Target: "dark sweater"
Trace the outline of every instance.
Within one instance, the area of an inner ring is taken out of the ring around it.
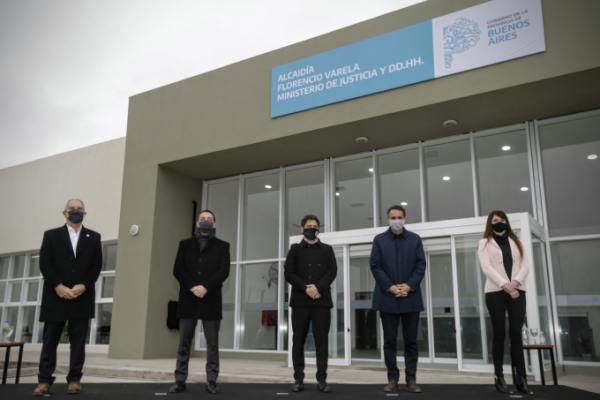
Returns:
[[[505,232],[504,235],[500,236],[495,233],[493,234],[493,238],[499,246],[502,252],[503,262],[507,275],[510,281],[512,281],[512,272],[513,260],[511,247],[509,241],[509,237],[507,232]]]

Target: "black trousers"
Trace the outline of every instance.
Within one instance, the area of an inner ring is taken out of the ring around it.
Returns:
[[[514,365],[519,376],[526,376],[526,372],[521,332],[526,313],[526,297],[525,292],[519,290],[520,297],[514,299],[507,293],[503,291],[486,293],[486,303],[490,316],[493,329],[493,335],[492,352],[494,364],[495,375],[499,377],[503,377],[503,364],[505,340],[505,320],[506,312],[508,312],[509,330],[508,328],[511,347],[511,358]]]
[[[188,368],[192,342],[198,321],[194,319],[181,319],[179,324],[180,338],[177,356],[176,369],[174,374],[177,382],[185,382],[188,376]],[[219,360],[219,352],[218,337],[221,320],[202,320],[202,325],[207,344],[206,369],[207,382],[216,382],[219,374],[220,365]]]
[[[384,358],[388,373],[388,381],[394,380],[398,381],[400,376],[397,364],[397,337],[400,320],[402,323],[402,330],[405,347],[404,352],[406,371],[406,382],[412,380],[416,380],[416,376],[418,357],[418,347],[417,342],[420,312],[403,313],[399,314],[393,313],[380,312],[380,316],[384,335]]]
[[[331,321],[331,309],[327,307],[294,307],[292,311],[293,345],[292,350],[292,358],[294,370],[294,378],[297,380],[303,380],[305,375],[304,370],[305,366],[304,349],[305,342],[312,322],[312,330],[316,347],[317,371],[316,375],[317,381],[321,381],[326,380],[327,376],[328,356],[328,338]]]
[[[43,334],[43,345],[40,359],[38,381],[40,383],[44,383],[53,384],[56,378],[52,375],[55,371],[57,359],[57,348],[65,325],[67,321],[60,321],[56,322],[45,322]],[[69,372],[67,376],[67,382],[71,382],[80,381],[82,377],[82,371],[85,360],[85,347],[87,339],[87,332],[89,323],[89,319],[70,319],[68,322],[67,329],[70,345],[70,365]]]

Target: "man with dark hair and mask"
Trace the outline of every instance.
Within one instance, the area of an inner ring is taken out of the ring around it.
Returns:
[[[95,315],[95,285],[102,267],[102,254],[101,235],[83,226],[82,222],[86,215],[84,202],[78,199],[71,199],[66,203],[63,213],[67,223],[59,228],[48,230],[44,234],[40,252],[40,270],[44,279],[40,315],[40,322],[44,322],[43,335],[43,343],[39,366],[38,385],[33,394],[39,396],[48,395],[55,378],[53,374],[56,368],[57,348],[66,324],[71,351],[69,372],[66,379],[69,384],[67,390],[70,394],[81,393],[82,389],[80,384],[85,357],[85,347],[89,322]]]
[[[175,374],[175,383],[170,389],[170,393],[178,393],[187,390],[185,382],[188,376],[188,368],[191,346],[198,320],[202,320],[203,329],[207,344],[207,351],[206,374],[207,378],[206,391],[212,394],[218,393],[216,382],[219,372],[219,354],[218,337],[222,315],[222,285],[229,275],[230,267],[230,244],[216,237],[216,217],[210,210],[204,210],[199,215],[197,223],[197,229],[193,237],[180,241],[173,272],[180,285],[179,299],[177,316],[180,320],[179,330],[180,337]]]
[[[293,333],[293,341],[292,356],[295,382],[291,391],[298,392],[304,390],[304,345],[312,321],[312,330],[316,346],[318,391],[329,393],[331,388],[326,383],[328,358],[328,337],[331,320],[331,309],[333,305],[330,287],[337,274],[337,267],[336,258],[332,247],[323,243],[317,238],[320,224],[319,219],[314,215],[308,214],[301,221],[302,242],[292,244],[287,256],[284,268],[284,274],[286,281],[290,283],[292,287],[289,305],[292,309],[291,318]]]

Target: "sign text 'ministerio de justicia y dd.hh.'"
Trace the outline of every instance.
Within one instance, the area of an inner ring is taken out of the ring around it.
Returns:
[[[293,113],[453,74],[545,51],[545,44],[541,0],[494,0],[467,9],[287,64],[272,69],[271,96],[271,118]]]

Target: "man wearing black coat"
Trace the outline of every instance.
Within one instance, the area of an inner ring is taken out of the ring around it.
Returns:
[[[318,236],[320,223],[315,215],[306,215],[301,222],[301,228],[304,238],[300,243],[293,244],[288,253],[284,268],[284,275],[287,282],[292,286],[290,304],[292,311],[291,317],[293,332],[293,340],[292,355],[295,382],[291,391],[298,392],[304,390],[304,345],[312,320],[312,329],[316,345],[318,390],[324,392],[331,392],[326,382],[328,357],[328,337],[331,320],[331,309],[333,305],[330,287],[337,274],[337,265],[335,255],[332,247],[319,241]]]
[[[216,217],[210,210],[205,210],[200,213],[197,223],[197,229],[193,237],[180,241],[173,272],[180,285],[178,308],[177,316],[180,320],[180,337],[175,374],[176,383],[170,389],[170,393],[178,393],[186,390],[185,382],[188,376],[188,368],[191,346],[198,320],[202,320],[203,329],[207,343],[207,357],[206,370],[207,380],[206,391],[212,394],[218,393],[216,382],[219,372],[219,358],[218,335],[222,318],[222,289],[223,283],[229,275],[230,267],[230,244],[216,237]]]
[[[63,214],[67,220],[66,225],[45,232],[40,251],[40,270],[44,278],[40,317],[40,322],[44,322],[43,343],[39,367],[38,386],[34,391],[34,395],[46,395],[55,379],[52,375],[56,367],[57,349],[64,326],[68,323],[67,328],[71,351],[69,372],[66,378],[68,383],[68,393],[81,393],[80,383],[85,357],[85,348],[89,322],[95,315],[95,284],[102,269],[102,255],[101,234],[81,226],[86,213],[84,203],[78,199],[72,199],[67,202]]]

